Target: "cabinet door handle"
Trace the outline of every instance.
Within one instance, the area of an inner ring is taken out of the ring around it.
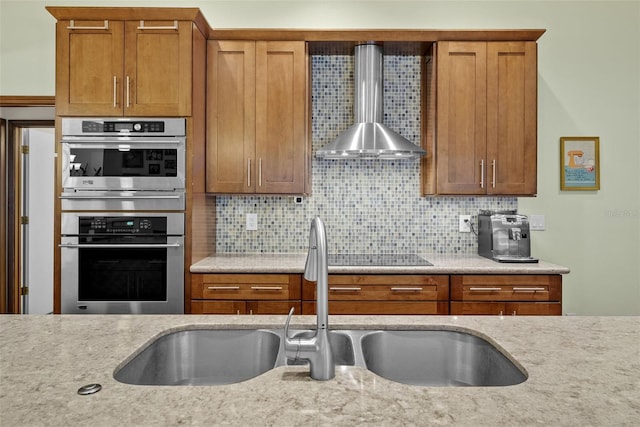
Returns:
[[[210,290],[238,290],[241,288],[238,286],[208,286],[207,289]]]
[[[359,287],[330,287],[330,291],[340,292],[338,291],[347,292],[354,292],[361,291],[361,288]]]
[[[259,187],[262,187],[262,160],[263,159],[259,158],[259,169],[258,173],[259,183]]]
[[[173,26],[145,26],[145,22],[144,20],[140,20],[140,25],[136,28],[139,30],[178,30],[178,21],[176,20],[173,21]]]
[[[392,286],[391,291],[403,292],[420,292],[424,289],[421,287],[393,287]]]
[[[247,177],[248,187],[252,186],[251,185],[251,160],[252,159],[248,158],[247,167]]]
[[[267,290],[271,291],[276,290],[281,290],[284,288],[281,286],[252,286],[251,289],[254,290]]]
[[[126,76],[126,107],[129,108],[130,106],[130,77],[128,76]]]
[[[113,79],[113,107],[116,108],[117,108],[117,78],[114,74]]]
[[[494,158],[492,161],[492,188],[495,188],[496,184],[496,161]]]
[[[483,188],[484,188],[484,162],[483,158],[480,162],[481,171],[480,172],[480,187]]]
[[[480,287],[478,288],[473,287],[469,288],[469,291],[474,292],[478,292],[497,291],[502,291],[502,288],[498,287],[492,287],[494,288],[486,287]]]
[[[108,20],[104,20],[104,25],[102,26],[75,26],[75,20],[70,20],[70,24],[67,28],[67,29],[72,30],[108,30],[109,28],[108,24]]]
[[[548,292],[545,288],[537,287],[514,287],[512,292]]]

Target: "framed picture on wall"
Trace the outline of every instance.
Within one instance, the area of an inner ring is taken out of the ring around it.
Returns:
[[[600,189],[599,139],[600,137],[560,137],[560,144],[561,168],[561,190],[584,190],[591,191]]]

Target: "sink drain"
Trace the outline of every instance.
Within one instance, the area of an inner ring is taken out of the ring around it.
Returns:
[[[94,384],[90,384],[80,387],[77,392],[80,395],[90,395],[99,392],[102,388],[101,384],[95,383]]]

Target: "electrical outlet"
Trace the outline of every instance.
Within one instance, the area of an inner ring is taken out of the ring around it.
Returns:
[[[471,215],[459,215],[459,232],[471,232]]]
[[[258,228],[258,221],[257,214],[253,213],[247,213],[246,216],[246,230],[249,231],[256,231]]]
[[[541,231],[545,230],[545,216],[543,215],[529,215],[530,230],[536,230]]]

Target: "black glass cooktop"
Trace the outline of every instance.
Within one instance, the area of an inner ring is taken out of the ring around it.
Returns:
[[[433,266],[430,262],[423,258],[415,254],[328,254],[328,264],[331,266]]]

